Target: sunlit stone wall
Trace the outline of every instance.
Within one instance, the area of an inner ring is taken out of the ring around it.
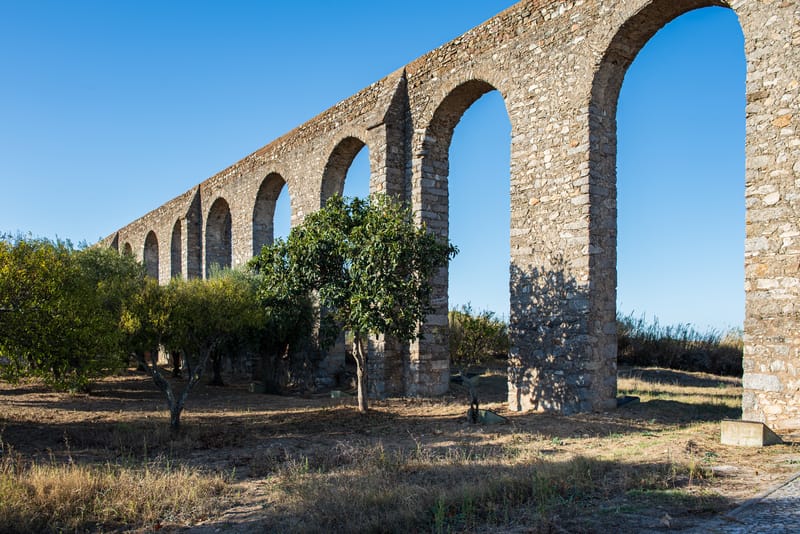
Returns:
[[[105,243],[143,258],[146,234],[157,234],[159,278],[206,275],[210,252],[220,249],[208,227],[210,208],[221,198],[230,209],[231,265],[244,264],[271,225],[268,192],[284,181],[291,198],[293,225],[341,188],[347,168],[361,146],[369,147],[372,191],[386,191],[407,201],[432,233],[448,236],[448,153],[453,130],[466,109],[485,92],[499,90],[511,121],[511,352],[509,362],[509,406],[514,409],[567,413],[614,408],[616,393],[616,105],[623,78],[635,55],[656,31],[688,10],[710,6],[730,7],[737,13],[745,35],[747,62],[747,195],[745,367],[744,416],[781,428],[800,427],[797,297],[800,290],[800,231],[797,214],[800,141],[797,137],[800,19],[796,1],[636,0],[579,0],[564,2],[525,0],[352,96],[107,238]],[[447,273],[435,277],[434,312],[423,327],[423,338],[407,347],[376,339],[371,346],[371,390],[374,396],[440,394],[448,389],[447,320]]]

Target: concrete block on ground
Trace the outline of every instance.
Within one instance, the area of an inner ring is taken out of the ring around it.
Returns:
[[[726,420],[721,422],[721,443],[727,445],[741,446],[760,447],[782,443],[781,438],[768,428],[764,423],[752,421],[730,420]]]

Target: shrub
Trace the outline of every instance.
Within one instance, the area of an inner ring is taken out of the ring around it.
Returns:
[[[450,357],[452,365],[464,368],[476,365],[482,365],[495,358],[506,358],[510,345],[507,324],[495,316],[493,312],[489,311],[474,312],[469,304],[458,310],[451,310],[448,314],[448,319],[450,331]]]
[[[735,328],[723,334],[719,330],[699,331],[689,324],[662,326],[656,318],[650,323],[643,316],[636,318],[632,314],[625,316],[617,315],[618,361],[620,365],[642,366],[651,366],[732,376],[741,376],[743,372],[742,366],[743,346],[742,331]]]

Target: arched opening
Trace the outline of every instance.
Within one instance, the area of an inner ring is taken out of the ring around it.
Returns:
[[[454,131],[449,152],[448,194],[449,198],[449,239],[459,246],[459,253],[449,264],[448,297],[450,311],[469,305],[475,313],[489,312],[502,321],[508,320],[509,312],[510,204],[510,142],[511,126],[501,94],[497,91],[490,91],[481,97],[465,111]]]
[[[280,238],[287,239],[291,229],[293,216],[291,203],[292,203],[291,195],[287,184],[281,192],[275,204],[275,208],[273,218],[273,241]]]
[[[347,196],[354,196],[365,197],[369,195],[369,165],[368,150],[361,150],[367,145],[361,140],[354,137],[347,137],[337,144],[330,156],[323,174],[320,200],[323,207],[328,198],[336,194]],[[358,178],[353,179],[353,173],[349,172],[357,158]],[[363,172],[364,162],[366,162],[366,191],[363,185]]]
[[[144,264],[147,275],[158,280],[159,278],[159,258],[158,241],[154,231],[150,231],[145,238],[143,253]]]
[[[698,0],[672,4],[666,3],[650,4],[623,25],[613,39],[593,80],[589,122],[590,126],[590,207],[589,266],[593,296],[589,303],[589,329],[597,338],[594,350],[594,399],[613,399],[616,394],[617,355],[616,316],[617,295],[622,306],[633,312],[633,295],[639,293],[643,299],[653,299],[658,287],[679,294],[675,317],[683,323],[699,319],[685,319],[693,307],[706,307],[712,298],[705,290],[720,278],[738,272],[738,282],[724,290],[738,304],[724,304],[742,310],[743,210],[744,70],[734,73],[739,82],[726,81],[724,91],[737,104],[721,113],[716,89],[700,83],[707,73],[719,72],[718,58],[709,60],[708,52],[723,51],[744,66],[743,45],[719,42],[707,17],[728,17],[742,35],[734,12],[716,7],[719,2]],[[694,236],[706,230],[697,210],[711,214],[722,204],[739,221],[722,230],[729,247],[726,266],[700,267],[701,257],[710,258],[720,234],[696,241]],[[652,77],[662,86],[642,90],[643,106],[635,108],[627,95],[620,96],[624,78],[627,91],[643,81],[638,65],[628,69],[640,53],[644,77]],[[712,155],[717,152],[719,139],[707,128],[719,125],[735,137],[732,162]],[[684,69],[694,60],[705,57],[703,63],[690,72],[669,72],[670,80],[658,77],[669,62]],[[658,255],[668,251],[677,261],[658,273]],[[659,221],[654,212],[666,204],[670,216]],[[636,282],[638,272],[647,273],[647,291]],[[655,35],[664,27],[663,35],[678,34],[678,40],[661,41],[661,35]],[[685,290],[701,295],[701,304],[693,303]],[[699,37],[709,38],[704,45],[685,40]],[[648,59],[654,49],[662,53],[660,60]],[[673,139],[669,143],[654,135],[666,133]],[[695,275],[710,268],[719,274]],[[678,117],[677,129],[665,125]],[[674,96],[682,96],[679,105],[669,101]],[[647,130],[627,130],[636,124]],[[662,313],[648,306],[648,313]],[[716,174],[725,167],[727,176]],[[698,282],[690,289],[690,278]]]
[[[182,222],[180,219],[175,222],[171,237],[170,260],[170,278],[183,277],[182,262],[182,234]]]
[[[226,199],[219,198],[211,205],[206,221],[206,233],[205,248],[206,252],[205,273],[206,278],[210,275],[214,267],[219,268],[230,268],[232,264],[232,222],[230,209]]]
[[[495,307],[500,309],[486,310],[507,317],[509,302],[509,250],[510,204],[509,195],[510,123],[502,97],[489,82],[473,79],[453,89],[438,106],[426,131],[421,152],[421,185],[416,206],[429,230],[452,241],[465,254],[450,265],[451,276],[446,269],[432,281],[434,312],[422,329],[423,337],[412,351],[420,354],[420,372],[439,376],[439,382],[432,390],[446,389],[449,377],[439,371],[449,359],[447,330],[440,327],[448,324],[448,295],[455,297],[449,303],[453,307],[473,304],[478,308]],[[462,117],[479,124],[461,129],[454,140],[454,133]],[[480,159],[488,154],[492,155],[487,162]],[[475,110],[467,113],[475,103]]]
[[[253,230],[253,255],[259,255],[263,246],[272,244],[276,232],[276,215],[282,215],[285,219],[285,215],[278,212],[279,199],[289,200],[288,189],[284,180],[278,173],[271,173],[263,180],[256,197],[252,220]]]
[[[351,198],[367,198],[370,194],[370,183],[371,175],[370,171],[369,150],[368,146],[364,145],[357,153],[353,159],[347,170],[343,191],[343,196]]]
[[[133,254],[133,249],[130,243],[129,242],[125,242],[123,246],[123,247],[122,251],[124,255],[132,256]]]
[[[618,208],[618,312],[624,316],[636,313],[657,318],[661,325],[690,324],[699,331],[742,328],[744,313],[744,211],[745,65],[743,36],[735,13],[729,9],[713,7],[688,12],[664,26],[643,47],[627,71],[620,92],[617,116],[618,148],[617,160]]]

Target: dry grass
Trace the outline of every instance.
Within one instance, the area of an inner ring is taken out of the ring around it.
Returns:
[[[714,329],[699,332],[692,324],[661,325],[656,317],[651,322],[643,316],[637,317],[632,315],[625,316],[617,315],[618,360],[620,364],[699,371],[731,376],[742,376],[743,334],[740,329],[732,329],[725,332]]]
[[[484,426],[466,423],[466,392],[454,386],[450,397],[432,400],[397,399],[375,402],[371,414],[359,416],[351,399],[277,397],[247,393],[246,383],[226,388],[202,388],[189,401],[182,435],[172,436],[157,392],[140,376],[106,380],[93,398],[48,393],[34,384],[26,388],[0,387],[0,395],[7,409],[0,419],[3,437],[15,450],[3,460],[0,526],[15,523],[21,514],[56,517],[66,530],[99,531],[157,525],[168,531],[188,523],[205,525],[209,532],[225,523],[235,532],[452,532],[565,531],[574,532],[633,531],[662,527],[667,515],[672,528],[686,527],[701,517],[725,510],[797,469],[798,450],[793,444],[753,450],[720,445],[719,420],[738,416],[741,391],[738,379],[666,370],[630,369],[620,372],[620,394],[640,396],[640,401],[608,413],[564,417],[541,414],[514,414],[505,410],[504,376],[489,376],[478,386],[483,405],[509,418],[508,425]],[[38,532],[41,522],[17,530]],[[149,495],[139,500],[129,498],[132,494]],[[191,488],[184,496],[174,488]]]
[[[74,463],[63,464],[56,462],[31,462],[12,450],[5,450],[0,463],[0,531],[8,533],[21,532],[79,532],[140,526],[157,527],[163,521],[183,522],[197,520],[220,511],[221,498],[230,492],[224,479],[219,475],[211,475],[183,466],[174,466],[164,460],[126,465],[121,464],[81,465]]]

